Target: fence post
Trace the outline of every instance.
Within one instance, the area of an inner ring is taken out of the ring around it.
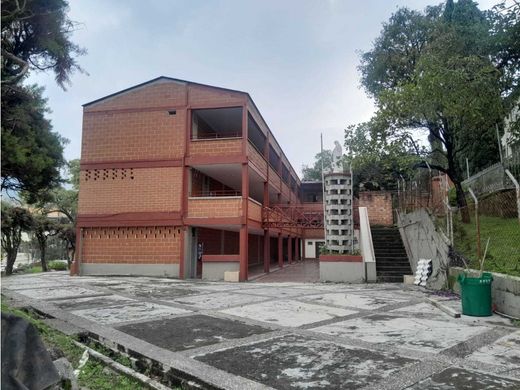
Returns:
[[[520,186],[518,182],[509,170],[510,169],[505,169],[505,172],[511,180],[512,181],[516,188],[517,209],[517,215],[519,223],[520,223]]]
[[[475,217],[476,225],[477,243],[476,241],[477,247],[477,257],[480,262],[481,260],[481,252],[480,231],[479,209],[479,207],[478,200],[471,188],[467,187],[471,195],[475,202]]]

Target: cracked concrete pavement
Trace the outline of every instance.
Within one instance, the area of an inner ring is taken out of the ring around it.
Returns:
[[[440,296],[419,288],[397,284],[380,284],[358,285],[315,283],[235,283],[190,281],[145,277],[71,277],[65,272],[46,273],[2,278],[2,293],[19,304],[30,306],[49,317],[48,323],[70,332],[82,330],[112,344],[160,363],[165,370],[171,368],[208,387],[228,389],[473,389],[520,389],[520,329],[507,320],[497,316],[481,318],[463,316],[456,320],[426,301],[428,296],[460,311],[460,302],[456,297]]]

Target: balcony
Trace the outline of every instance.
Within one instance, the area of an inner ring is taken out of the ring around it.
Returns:
[[[192,197],[188,198],[188,218],[199,218],[203,219],[218,218],[232,218],[241,217],[243,213],[242,204],[242,197],[238,196],[223,196],[221,197]]]

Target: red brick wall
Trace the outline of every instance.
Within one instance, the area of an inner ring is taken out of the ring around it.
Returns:
[[[85,228],[83,232],[81,258],[81,263],[135,263],[156,264],[179,263],[181,234],[180,228],[173,227],[140,227],[118,228]]]
[[[255,165],[258,170],[266,175],[267,173],[267,163],[263,156],[260,153],[251,143],[248,143],[248,156],[250,161]]]
[[[178,159],[182,157],[184,149],[186,110],[178,110],[176,115],[169,115],[165,109],[158,111],[91,113],[85,112],[83,119],[82,152],[81,157],[81,163],[109,161],[146,160],[157,160]]]
[[[146,85],[142,87],[133,89],[129,91],[104,100],[89,106],[85,107],[85,112],[105,110],[130,109],[137,109],[157,107],[174,107],[186,104],[186,84],[169,81],[162,81],[155,83]]]
[[[231,105],[242,106],[246,101],[246,95],[235,92],[226,91],[217,89],[204,87],[205,86],[189,85],[189,101],[192,106],[210,106],[219,107],[219,105]]]
[[[182,187],[182,168],[178,167],[160,168],[116,169],[85,170],[81,171],[78,214],[111,214],[125,212],[141,212],[174,211],[180,210]]]
[[[242,138],[236,139],[223,139],[211,140],[207,141],[205,140],[197,140],[191,141],[189,150],[190,156],[202,156],[206,157],[211,156],[222,156],[237,155],[242,153]]]
[[[393,225],[392,196],[391,194],[383,191],[377,192],[366,191],[366,192],[359,192],[359,207],[367,207],[369,219],[371,225]]]
[[[188,202],[188,217],[193,218],[215,218],[234,217],[238,217],[242,215],[242,198],[220,198],[216,197],[211,199],[203,198],[190,198]]]

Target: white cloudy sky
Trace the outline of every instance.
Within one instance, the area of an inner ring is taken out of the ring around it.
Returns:
[[[66,159],[80,158],[81,138],[82,104],[162,75],[249,92],[298,174],[303,164],[310,164],[320,147],[320,132],[324,134],[325,147],[332,148],[334,139],[342,142],[345,125],[368,120],[375,109],[359,85],[359,52],[369,50],[382,25],[398,7],[405,6],[416,10],[438,2],[432,0],[304,0],[194,0],[70,0],[70,19],[81,23],[72,39],[89,52],[78,60],[89,75],[75,74],[67,92],[57,87],[51,74],[33,74],[29,80],[45,86],[54,129],[70,140],[65,152]],[[481,9],[487,9],[499,0],[483,0],[479,2]]]

